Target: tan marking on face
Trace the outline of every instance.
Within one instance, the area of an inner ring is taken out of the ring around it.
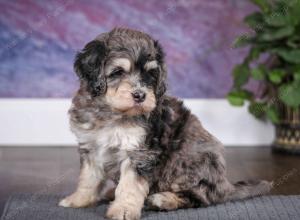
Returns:
[[[127,112],[126,110],[126,114],[131,115],[136,115],[144,113],[148,113],[152,111],[155,108],[156,104],[156,99],[153,90],[149,89],[146,89],[146,97],[145,101],[141,103],[138,107],[130,108]]]
[[[140,103],[136,103],[133,98],[132,95],[136,88],[134,88],[128,80],[124,79],[116,86],[112,86],[107,88],[106,97],[105,95],[106,101],[110,106],[111,106],[114,111],[121,112],[127,115],[137,115],[150,112],[155,108],[156,104],[156,99],[153,90],[148,88],[143,88],[143,90],[146,94],[146,98],[144,102]]]
[[[106,96],[105,94],[106,101],[113,109],[114,110],[123,112],[134,106],[134,101],[132,97],[133,88],[129,82],[122,80],[117,87],[108,87],[107,89]]]
[[[131,63],[129,59],[125,58],[116,58],[112,60],[110,65],[109,66],[107,70],[107,74],[108,73],[112,72],[115,68],[119,67],[124,69],[124,71],[129,72],[131,67]]]
[[[145,69],[145,70],[149,71],[150,69],[154,69],[158,67],[157,61],[154,60],[154,61],[147,62],[144,67]]]

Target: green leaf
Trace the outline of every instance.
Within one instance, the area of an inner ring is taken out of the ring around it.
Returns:
[[[241,98],[232,94],[229,94],[227,97],[227,99],[231,105],[236,106],[243,106],[244,104],[244,99]]]
[[[247,46],[253,42],[253,38],[246,34],[244,35],[242,35],[236,38],[233,43],[233,48],[239,48]]]
[[[266,115],[268,119],[272,122],[276,124],[280,122],[280,118],[279,113],[274,105],[269,106],[266,110]]]
[[[247,65],[243,63],[243,64],[236,65],[234,69],[233,70],[232,74],[234,79],[234,87],[239,88],[248,82],[249,78],[249,73],[250,71],[248,65]]]
[[[296,65],[291,66],[291,71],[295,73],[296,74],[298,74],[299,73],[300,75],[300,64],[296,64]]]
[[[257,118],[261,118],[265,115],[266,109],[266,103],[256,102],[251,102],[248,108],[249,112]]]
[[[291,36],[294,33],[295,29],[293,26],[287,26],[279,29],[269,29],[264,32],[265,33],[260,34],[259,39],[259,40],[264,41],[271,41],[283,39],[283,38]]]
[[[270,5],[269,5],[267,0],[251,0],[251,2],[253,2],[255,4],[259,7],[260,7],[261,10],[266,13],[267,11],[268,13],[270,9]]]
[[[288,12],[290,20],[290,22],[292,22],[295,26],[299,24],[300,24],[300,1],[298,0],[292,0],[294,1],[290,1],[290,7],[288,8]]]
[[[294,80],[296,81],[300,81],[300,70],[299,70],[295,72],[294,71],[293,77],[294,75]]]
[[[291,36],[289,39],[288,37],[287,44],[288,46],[294,49],[296,49],[300,47],[300,37],[298,35],[295,35]]]
[[[246,58],[247,62],[250,62],[254,60],[259,58],[259,54],[260,55],[262,51],[261,47],[255,46],[253,46],[250,50],[248,56]]]
[[[288,19],[282,11],[276,12],[275,10],[274,12],[266,16],[265,19],[266,24],[268,24],[270,26],[277,27],[281,27],[286,25],[289,24],[289,20]]]
[[[272,7],[272,11],[265,16],[265,21],[269,26],[278,27],[288,26],[288,25],[292,26],[296,26],[299,24],[300,12],[300,4],[298,0],[277,0],[275,1],[274,2],[274,7]]]
[[[280,86],[278,91],[279,93],[279,99],[288,106],[293,107],[299,107],[300,105],[300,81],[295,80],[294,82]]]
[[[235,106],[243,106],[245,100],[248,100],[254,95],[248,91],[244,90],[239,90],[237,91],[232,91],[227,95],[227,99],[230,103],[231,104]]]
[[[265,67],[263,65],[259,65],[258,67],[252,69],[251,74],[253,78],[253,79],[258,80],[264,80],[266,71]]]
[[[263,14],[259,12],[255,12],[249,15],[244,18],[244,23],[245,23],[251,28],[258,32],[264,29],[264,21]]]
[[[269,80],[273,83],[276,84],[277,84],[281,83],[283,78],[286,74],[285,71],[278,69],[274,69],[276,70],[272,70],[268,75]]]
[[[290,50],[282,48],[276,48],[278,49],[273,49],[272,52],[277,54],[285,60],[292,63],[300,63],[300,49],[296,49]]]

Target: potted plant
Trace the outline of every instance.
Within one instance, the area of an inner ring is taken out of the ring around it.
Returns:
[[[276,137],[273,144],[273,149],[288,152],[300,153],[300,0],[252,0],[252,2],[258,6],[259,10],[245,17],[244,22],[250,27],[251,31],[237,38],[234,44],[235,47],[243,47],[248,46],[248,53],[241,64],[236,65],[232,71],[233,85],[227,96],[228,101],[235,106],[243,106],[245,101],[249,102],[248,108],[250,113],[260,119],[268,119],[276,126]],[[253,81],[257,81],[256,86],[260,89],[255,89],[248,83]]]

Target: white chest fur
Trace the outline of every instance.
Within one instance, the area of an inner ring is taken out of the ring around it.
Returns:
[[[103,170],[110,178],[114,178],[119,169],[120,162],[128,158],[127,151],[138,149],[144,141],[146,132],[145,133],[145,129],[139,126],[108,126],[99,130],[99,131],[95,137],[95,142],[96,150],[94,153],[94,160],[95,164]]]
[[[127,152],[133,150],[137,149],[141,147],[145,139],[146,133],[145,128],[138,125],[123,125],[117,124],[112,123],[97,129],[93,129],[89,130],[81,127],[75,126],[71,126],[74,133],[77,137],[80,144],[81,142],[80,148],[85,148],[90,150],[89,156],[94,165],[99,168],[99,171],[102,171],[109,175],[114,175],[119,169],[120,162],[124,160],[128,157]]]
[[[112,125],[103,128],[98,131],[96,136],[95,139],[96,145],[100,148],[104,149],[111,148],[117,148],[120,150],[133,150],[139,147],[142,142],[144,141],[145,137],[145,129],[139,126],[116,126]]]

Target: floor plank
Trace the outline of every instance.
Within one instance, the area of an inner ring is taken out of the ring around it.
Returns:
[[[0,150],[0,214],[2,212],[5,202],[10,195],[14,193],[34,193],[35,195],[42,194],[64,194],[72,192],[75,187],[79,171],[79,158],[76,148],[47,148],[25,147],[15,148],[2,147]],[[264,179],[274,181],[274,188],[271,194],[281,194],[285,195],[300,194],[300,156],[295,156],[275,154],[271,153],[270,148],[264,147],[226,147],[226,156],[229,180],[234,181],[249,179]]]

